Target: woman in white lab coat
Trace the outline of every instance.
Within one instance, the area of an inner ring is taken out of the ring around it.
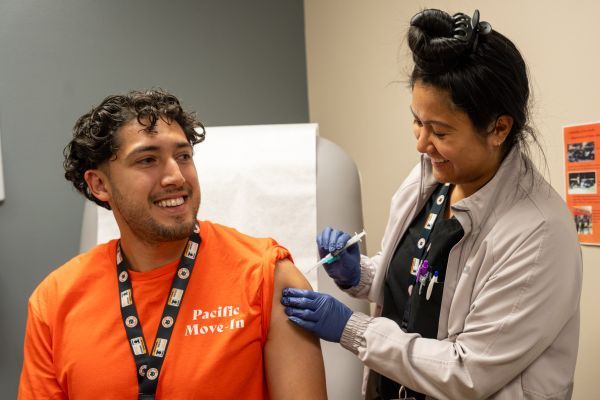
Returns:
[[[291,321],[324,339],[340,343],[371,369],[365,390],[368,399],[414,398],[459,399],[570,399],[578,345],[582,261],[573,219],[562,199],[535,169],[528,156],[528,144],[536,139],[528,124],[529,86],[525,62],[512,42],[480,20],[478,10],[472,18],[461,13],[452,16],[442,11],[429,9],[414,16],[407,36],[415,64],[411,75],[413,130],[421,159],[394,195],[380,253],[371,258],[360,254],[357,244],[340,253],[337,261],[326,266],[327,273],[348,293],[377,303],[375,318],[353,311],[329,295],[290,288],[284,290],[282,302]],[[351,236],[341,231],[327,227],[316,239],[322,256],[342,248]]]

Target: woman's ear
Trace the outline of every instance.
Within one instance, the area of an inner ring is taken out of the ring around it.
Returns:
[[[88,186],[90,193],[99,200],[108,203],[111,197],[110,192],[110,187],[108,177],[101,169],[92,169],[85,171],[84,178]]]
[[[513,124],[513,120],[512,116],[508,115],[500,115],[496,120],[495,124],[492,131],[491,130],[489,138],[492,145],[498,147],[502,145],[506,139],[512,128]]]

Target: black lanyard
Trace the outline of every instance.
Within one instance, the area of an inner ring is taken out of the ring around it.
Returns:
[[[418,296],[420,291],[415,287],[421,284],[420,279],[428,279],[430,274],[428,263],[424,262],[431,247],[431,243],[429,239],[430,235],[448,200],[448,194],[450,187],[450,182],[442,185],[433,195],[435,199],[434,203],[421,230],[415,254],[411,262],[411,269],[410,273],[415,276],[411,291],[403,314],[403,318],[401,324],[401,328],[405,331],[407,330],[410,317],[413,296]]]
[[[138,400],[154,400],[159,376],[171,335],[188,282],[192,272],[201,240],[199,234],[199,226],[197,223],[189,238],[180,260],[163,312],[152,350],[148,353],[146,344],[136,308],[134,304],[132,287],[125,258],[122,254],[120,242],[117,247],[117,271],[121,310],[124,325],[137,369],[138,386],[139,390]]]

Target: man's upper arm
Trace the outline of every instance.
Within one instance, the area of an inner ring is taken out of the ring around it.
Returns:
[[[24,345],[24,358],[18,393],[18,400],[36,399],[61,400],[66,398],[56,378],[54,366],[52,359],[52,341],[49,327],[36,313],[30,301]]]
[[[264,351],[267,379],[271,399],[326,399],[326,393],[324,369],[319,339],[308,332],[296,326],[288,320],[280,301],[283,287],[293,287],[310,289],[310,285],[290,260],[286,259],[278,262],[275,270],[271,317],[269,331]]]

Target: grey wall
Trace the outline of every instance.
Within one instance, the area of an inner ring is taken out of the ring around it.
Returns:
[[[117,1],[67,0],[0,0],[0,128],[5,176],[6,199],[0,206],[0,342],[3,348],[0,360],[0,388],[3,398],[15,398],[22,358],[22,339],[25,323],[27,298],[40,280],[52,270],[77,253],[84,201],[62,177],[62,150],[69,139],[74,121],[110,93],[160,86],[176,94],[188,109],[194,109],[207,126],[239,124],[307,122],[308,118],[302,1],[260,0]]]

